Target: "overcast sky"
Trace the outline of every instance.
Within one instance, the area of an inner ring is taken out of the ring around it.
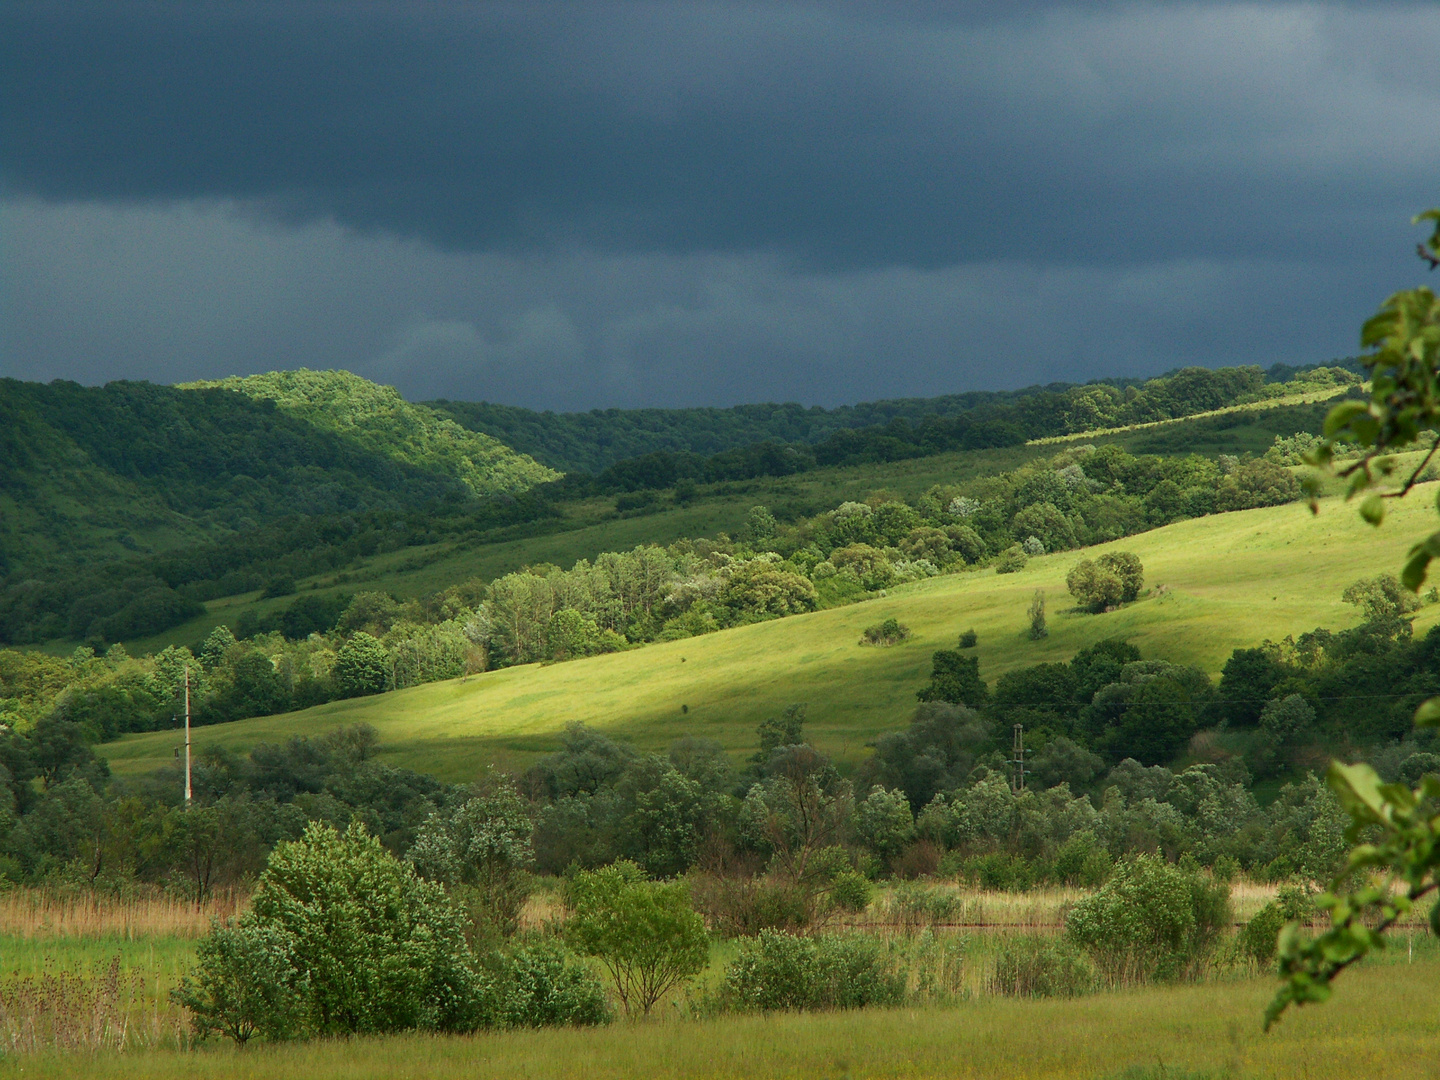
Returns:
[[[790,400],[821,405],[1236,363],[1315,362],[1356,352],[1358,325],[1388,292],[1421,280],[1410,215],[1440,200],[1440,5],[982,2],[365,4],[57,4],[5,2],[0,21],[0,374],[29,379],[176,381],[290,367],[342,367],[398,386],[411,399],[444,396],[558,409]]]

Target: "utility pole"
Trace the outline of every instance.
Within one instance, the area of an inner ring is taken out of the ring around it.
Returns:
[[[1023,725],[1016,723],[1014,727],[1014,737],[1011,763],[1014,768],[1012,783],[1012,788],[1017,794],[1025,789],[1025,775],[1027,771],[1024,765],[1025,748],[1023,742]]]
[[[190,735],[191,717],[190,690],[188,663],[184,669],[185,705],[185,780],[184,803],[186,809],[190,808],[192,797],[191,766],[191,739]]]

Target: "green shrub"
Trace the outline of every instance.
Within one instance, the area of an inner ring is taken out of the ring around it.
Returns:
[[[725,995],[733,1008],[749,1011],[814,1010],[900,1004],[904,1000],[905,976],[890,964],[881,941],[866,935],[826,935],[806,937],[766,930],[756,938],[743,944],[735,960],[725,970]]]
[[[1021,892],[1030,890],[1034,883],[1034,873],[1029,863],[1023,857],[997,852],[970,857],[961,864],[960,875],[967,882],[986,889]]]
[[[277,598],[295,594],[297,590],[295,579],[290,576],[282,576],[270,580],[266,585],[262,593],[261,599],[272,598]]]
[[[1275,959],[1279,933],[1287,922],[1301,919],[1312,913],[1313,909],[1309,896],[1303,889],[1293,886],[1280,888],[1277,898],[1262,907],[1242,929],[1237,936],[1237,947],[1241,954],[1260,964],[1267,964]]]
[[[308,1034],[377,1033],[408,1029],[467,1030],[479,1023],[480,984],[458,915],[439,886],[419,879],[410,867],[393,858],[358,822],[342,835],[326,824],[313,822],[299,841],[283,842],[273,850],[250,909],[235,926],[216,926],[197,948],[198,969],[177,988],[175,998],[195,1013],[200,1033],[220,1033],[242,1043],[255,1035],[276,1039]]]
[[[856,834],[864,846],[884,860],[898,855],[914,837],[914,819],[908,798],[903,790],[898,789],[888,790],[876,785],[865,799],[855,806],[853,821]]]
[[[995,958],[995,965],[986,982],[987,990],[990,994],[1020,997],[1074,997],[1092,990],[1095,980],[1095,971],[1083,955],[1063,941],[1035,936],[1002,937]]]
[[[1094,888],[1100,886],[1109,877],[1112,867],[1112,861],[1109,854],[1092,832],[1082,831],[1071,836],[1057,851],[1052,866],[1052,872],[1056,882],[1073,887]]]
[[[390,656],[384,645],[370,634],[361,631],[354,634],[337,652],[333,673],[337,688],[344,697],[363,696],[383,692],[389,685],[391,678]]]
[[[1071,940],[1087,950],[1103,976],[1116,983],[1179,979],[1193,974],[1208,957],[1231,918],[1228,887],[1197,872],[1183,870],[1158,857],[1141,855],[1118,863],[1109,881],[1095,894],[1078,902],[1066,918],[1066,932]]]
[[[977,647],[978,642],[978,637],[977,633],[974,629],[970,629],[960,635],[958,645],[959,649],[965,649]]]
[[[895,877],[903,879],[915,879],[935,876],[939,868],[944,854],[942,849],[933,841],[921,838],[909,843],[898,855],[890,857],[889,864],[892,873]]]
[[[408,1029],[465,1030],[476,1026],[480,985],[460,917],[439,885],[420,879],[409,866],[396,860],[357,822],[342,835],[326,824],[312,821],[301,840],[277,845],[259,882],[260,887],[240,925],[283,934],[289,939],[296,968],[308,975],[305,1028],[316,1034],[376,1033]]]
[[[537,939],[495,955],[492,973],[494,980],[489,992],[492,1005],[489,1018],[494,1025],[507,1027],[590,1026],[611,1022],[613,1014],[600,981],[592,971],[571,959],[561,944],[553,940]]]
[[[845,871],[835,876],[830,885],[830,898],[835,907],[844,912],[855,914],[863,912],[869,905],[872,895],[872,887],[865,877],[855,871]]]
[[[1000,555],[995,564],[996,574],[1005,574],[1018,572],[1024,569],[1028,562],[1028,556],[1020,544],[1014,544],[1004,550]]]
[[[566,898],[572,913],[565,926],[566,940],[581,953],[597,958],[609,974],[627,1014],[637,1008],[646,1015],[662,996],[699,973],[709,960],[709,942],[702,917],[691,907],[688,887],[682,882],[664,883],[649,881],[636,864],[623,860],[592,872],[580,872],[568,885]]]
[[[761,878],[743,878],[696,874],[690,880],[695,907],[704,914],[715,931],[726,937],[750,937],[764,930],[800,931],[810,926],[815,917],[814,898],[810,891],[795,883]]]
[[[1222,854],[1216,858],[1211,869],[1215,879],[1226,884],[1233,884],[1240,874],[1240,865],[1237,859],[1227,854]]]
[[[521,909],[530,890],[529,867],[533,864],[532,825],[525,804],[513,784],[504,781],[446,810],[432,813],[421,826],[408,856],[418,873],[447,887],[470,921],[472,941],[515,933]]]
[[[301,1034],[305,1024],[305,1004],[309,989],[309,978],[297,966],[292,938],[283,931],[250,923],[237,926],[215,924],[210,934],[196,945],[197,967],[170,993],[173,1000],[191,1012],[195,1031],[202,1039],[214,1033],[231,1039],[242,1046],[256,1035],[275,1042]]]
[[[865,646],[889,647],[907,640],[910,636],[910,629],[893,618],[888,618],[880,623],[867,627],[863,632],[859,644]]]

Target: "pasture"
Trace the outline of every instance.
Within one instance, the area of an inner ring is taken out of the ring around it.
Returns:
[[[751,751],[757,723],[796,702],[808,703],[809,738],[842,763],[855,763],[878,734],[906,723],[936,648],[952,648],[960,631],[977,630],[980,672],[988,682],[1014,667],[1067,659],[1083,646],[1111,636],[1131,639],[1145,654],[1218,672],[1233,649],[1325,626],[1335,630],[1358,622],[1358,613],[1339,599],[1344,587],[1359,578],[1397,571],[1410,544],[1433,529],[1432,484],[1395,505],[1382,528],[1368,527],[1344,502],[1326,500],[1317,519],[1299,504],[1187,520],[1109,545],[1035,558],[1019,573],[968,572],[917,582],[853,605],[562,664],[522,666],[296,712],[197,729],[195,743],[236,749],[365,721],[378,729],[384,759],[455,781],[475,778],[487,765],[518,766],[554,749],[565,724],[580,721],[646,748],[661,748],[688,734],[717,739],[736,756]],[[1109,549],[1133,550],[1145,564],[1147,593],[1136,603],[1101,616],[1074,611],[1064,576],[1076,560]],[[174,762],[176,731],[131,735],[98,748],[120,775],[149,771]],[[911,628],[911,640],[888,649],[859,646],[862,629],[889,616]],[[1050,635],[1039,642],[1028,641],[1026,609],[1038,589],[1047,595]],[[1434,625],[1440,606],[1426,606],[1415,621],[1418,634]]]

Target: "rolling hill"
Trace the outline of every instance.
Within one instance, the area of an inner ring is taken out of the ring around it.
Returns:
[[[179,389],[216,389],[229,391],[260,401],[272,401],[282,411],[375,454],[407,466],[460,480],[477,496],[519,492],[559,478],[560,474],[488,435],[472,431],[424,406],[409,403],[392,387],[380,385],[348,372],[301,369],[179,385]]]
[[[580,721],[655,749],[684,734],[713,737],[737,755],[753,749],[755,725],[795,702],[808,703],[811,736],[822,749],[853,765],[877,734],[907,722],[935,649],[952,647],[959,631],[978,630],[981,673],[989,681],[1017,666],[1065,659],[1102,637],[1129,637],[1147,656],[1197,664],[1214,674],[1233,649],[1323,626],[1338,628],[1357,622],[1356,612],[1340,601],[1342,588],[1358,578],[1397,569],[1415,536],[1432,527],[1430,485],[1393,510],[1383,529],[1371,529],[1339,501],[1327,500],[1317,520],[1299,504],[1192,519],[1086,552],[1071,551],[1034,559],[1024,571],[1000,577],[990,571],[945,576],[904,586],[859,604],[563,664],[517,667],[289,714],[199,729],[195,742],[239,748],[363,721],[379,729],[385,758],[453,780],[475,777],[490,763],[518,764],[553,748],[565,723]],[[1076,559],[1108,549],[1133,550],[1145,563],[1149,592],[1134,604],[1099,617],[1070,611],[1063,578]],[[172,759],[175,731],[127,736],[101,748],[119,774],[161,767]],[[914,631],[910,641],[886,650],[858,646],[862,628],[888,617],[896,617]],[[1026,608],[1038,588],[1049,597],[1051,634],[1041,642],[1026,640]],[[1416,622],[1421,630],[1436,621],[1440,607],[1428,607]]]
[[[471,531],[367,555],[334,570],[296,573],[297,584],[307,595],[378,589],[403,598],[418,597],[478,576],[488,581],[537,562],[567,566],[605,551],[623,551],[642,543],[666,544],[683,537],[711,537],[740,528],[751,506],[763,503],[783,521],[814,515],[848,500],[863,501],[875,493],[912,500],[936,484],[952,484],[1013,469],[1030,460],[1056,452],[1058,445],[1038,444],[945,453],[905,460],[823,468],[798,474],[700,486],[683,505],[666,493],[638,509],[620,512],[613,497],[580,497],[551,503],[544,518],[486,531],[478,540]],[[1319,430],[1328,402],[1282,400],[1263,407],[1238,406],[1218,415],[1174,420],[1160,425],[1093,436],[1095,445],[1113,443],[1139,453],[1262,454],[1278,435]],[[136,654],[199,641],[217,624],[236,626],[243,617],[263,617],[289,603],[289,598],[266,598],[259,583],[206,596],[205,611],[162,631],[125,639]],[[44,646],[47,651],[68,652],[77,643],[61,639]],[[443,533],[446,524],[430,516],[427,524]],[[548,494],[548,485],[533,494]]]
[[[439,498],[511,493],[554,479],[557,474],[509,448],[401,400],[396,392],[350,375],[295,373],[282,379],[256,382],[247,392],[213,387],[176,388],[128,381],[90,388],[67,382],[40,384],[0,379],[0,572],[32,574],[42,567],[86,565],[181,547],[290,516],[418,509]],[[305,388],[324,395],[326,405],[310,407],[292,402]],[[273,384],[295,390],[278,401],[261,392]]]

